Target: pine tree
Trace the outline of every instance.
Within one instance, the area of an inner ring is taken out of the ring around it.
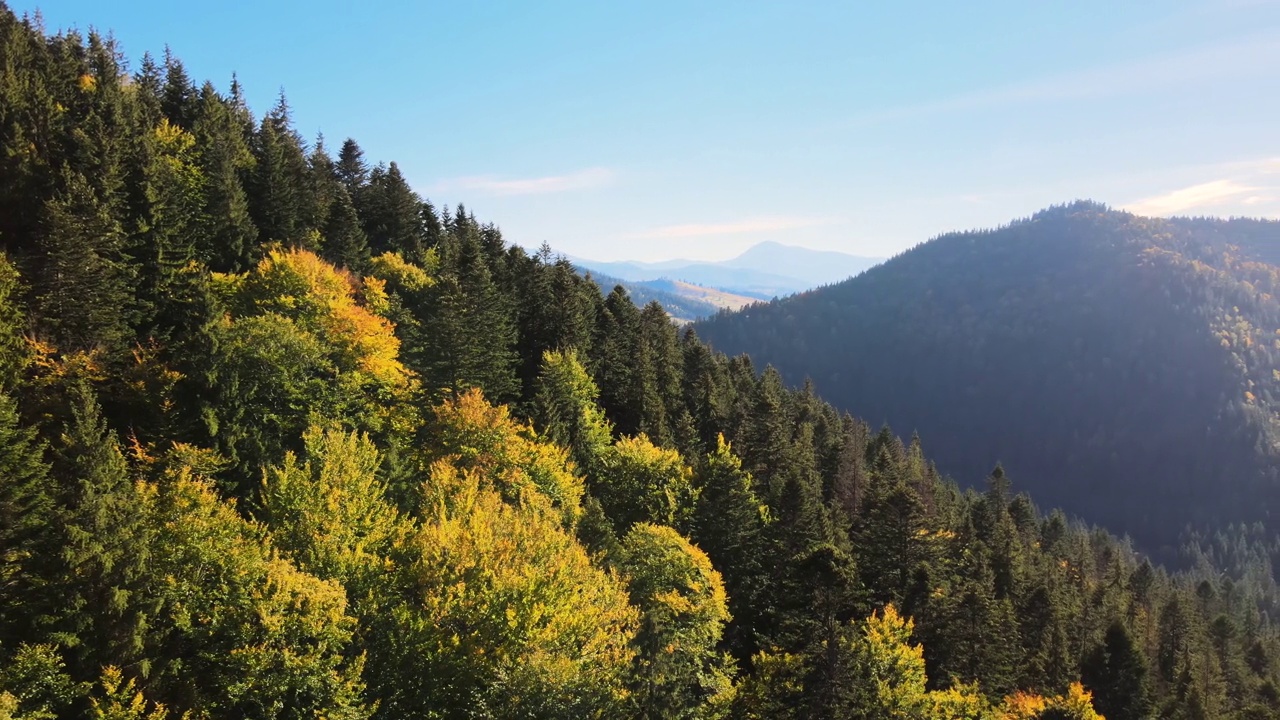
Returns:
[[[192,331],[185,324],[183,300],[191,294],[191,288],[183,287],[194,279],[189,267],[198,260],[197,239],[201,228],[205,178],[196,163],[194,136],[163,119],[160,124],[150,135],[151,148],[148,165],[143,172],[145,187],[145,218],[140,220],[141,241],[134,250],[140,270],[137,293],[142,316],[139,329],[145,337],[163,342]]]
[[[346,189],[338,187],[328,211],[322,234],[321,256],[337,266],[359,271],[365,270],[370,259],[370,250],[355,207]]]
[[[685,331],[682,341],[682,351],[684,355],[683,393],[685,406],[695,419],[695,430],[702,452],[711,452],[717,447],[719,435],[728,427],[729,401],[727,383],[722,362],[718,362],[709,348],[699,340],[693,327]]]
[[[516,304],[518,332],[517,352],[520,358],[520,377],[523,390],[522,397],[527,400],[532,397],[541,367],[541,359],[547,351],[563,351],[576,349],[584,354],[590,343],[590,336],[599,297],[595,289],[578,277],[571,264],[563,258],[556,259],[545,243],[534,257],[523,262],[516,273],[519,280],[516,289],[520,298]]]
[[[592,374],[598,379],[601,389],[601,403],[608,417],[620,434],[635,434],[641,431],[646,414],[645,377],[648,373],[647,361],[641,350],[639,313],[622,286],[617,286],[610,292],[599,311],[593,343]]]
[[[61,527],[63,550],[60,564],[53,567],[43,608],[63,642],[74,648],[71,662],[77,676],[94,675],[103,665],[133,663],[139,661],[147,612],[131,597],[146,575],[145,556],[138,554],[142,530],[137,513],[138,498],[116,438],[106,424],[92,389],[82,380],[71,386],[72,418],[62,438],[54,467],[58,475],[71,485],[63,503]]]
[[[1098,711],[1109,720],[1141,720],[1148,717],[1151,708],[1145,658],[1122,623],[1116,620],[1107,629],[1104,641],[1090,652],[1081,665],[1081,681],[1093,693]]]
[[[244,182],[254,164],[254,156],[245,138],[244,132],[229,103],[219,96],[211,84],[206,83],[201,90],[192,134],[195,138],[199,166],[203,177],[204,201],[202,211],[205,243],[199,249],[199,258],[217,272],[242,271],[248,268],[257,238],[257,230],[251,218]]]
[[[275,108],[264,118],[255,136],[253,148],[256,164],[250,185],[250,209],[254,224],[259,228],[263,240],[277,242],[289,246],[306,245],[308,228],[307,224],[310,201],[308,183],[308,169],[302,142],[293,128],[287,102],[282,94]]]
[[[651,377],[645,380],[651,384],[654,397],[648,418],[641,429],[665,444],[672,444],[676,439],[680,421],[685,412],[681,390],[683,379],[683,355],[679,348],[676,328],[660,304],[655,301],[649,303],[642,309],[640,317],[641,339],[645,349],[643,355],[648,358],[651,369]]]
[[[421,263],[429,246],[424,231],[422,215],[422,201],[407,184],[397,164],[393,162],[387,167],[378,166],[369,175],[368,184],[357,193],[358,206],[366,235],[373,253],[397,252],[410,262]],[[359,177],[359,154],[353,153],[355,158],[339,159],[339,175],[354,183]]]
[[[138,72],[133,75],[137,110],[139,116],[138,127],[142,129],[153,129],[164,115],[163,102],[164,77],[160,67],[155,61],[154,57],[148,52],[143,55]]]
[[[111,353],[120,352],[131,334],[127,323],[134,305],[129,289],[133,274],[122,253],[123,235],[120,227],[86,180],[77,174],[67,178],[67,190],[45,205],[45,231],[42,241],[43,259],[34,313],[60,350],[103,348]]]
[[[161,108],[164,115],[172,124],[189,131],[193,126],[197,111],[198,98],[196,89],[180,60],[176,58],[166,45],[164,56],[165,79],[161,95]]]
[[[923,505],[915,492],[897,477],[880,474],[870,480],[854,525],[853,538],[859,553],[859,569],[863,583],[870,591],[873,604],[879,606],[890,604],[903,605],[913,575],[922,563],[929,563],[928,536]]]
[[[352,198],[358,198],[368,181],[369,170],[364,160],[364,154],[356,141],[348,137],[343,143],[334,169],[338,179],[343,185]]]
[[[424,354],[422,372],[427,390],[439,397],[441,393],[456,396],[468,387],[480,387],[486,396],[499,401],[511,399],[517,390],[515,371],[515,330],[507,304],[492,280],[489,269],[476,242],[471,239],[463,239],[447,248],[443,254],[440,278],[428,291],[427,316],[423,320],[425,334],[434,341],[422,349]]]
[[[4,255],[0,252],[0,391],[11,390],[16,386],[27,363],[30,354],[24,336],[26,328],[26,320],[19,306],[20,289],[18,272]]]
[[[33,429],[21,427],[16,402],[6,391],[0,388],[0,637],[7,645],[30,631],[29,588],[38,566],[56,546],[49,542],[49,537],[55,530],[54,504],[58,492],[51,486],[43,456],[43,447]]]

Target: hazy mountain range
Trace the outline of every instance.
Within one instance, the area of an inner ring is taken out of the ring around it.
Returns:
[[[632,283],[664,280],[680,282],[727,292],[733,295],[765,300],[789,295],[849,278],[881,262],[883,258],[857,256],[833,251],[819,251],[772,242],[761,242],[735,258],[717,262],[698,261],[677,259],[653,263],[633,261],[609,262],[570,258],[575,265],[591,271],[598,278],[606,276]],[[670,289],[680,295],[686,292],[679,285],[672,285]]]
[[[586,268],[580,265],[574,265],[581,275],[590,276],[606,296],[616,286],[624,286],[635,305],[642,306],[657,301],[675,321],[682,324],[713,315],[723,309],[736,310],[755,302],[759,302],[762,298],[735,294],[727,291],[666,278],[644,281],[631,281]]]

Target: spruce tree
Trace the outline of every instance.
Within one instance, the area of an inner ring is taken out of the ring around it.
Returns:
[[[358,197],[368,181],[369,170],[364,158],[364,154],[356,141],[348,137],[342,144],[334,170],[339,180],[353,199]]]
[[[374,254],[397,252],[411,262],[422,263],[428,246],[423,226],[422,202],[405,180],[397,164],[393,162],[387,167],[379,166],[370,173],[368,183],[355,197],[368,241]],[[349,176],[353,181],[360,176],[353,168],[343,168],[344,161],[340,157],[339,176]]]
[[[309,228],[306,224],[309,204],[308,168],[301,139],[293,129],[287,102],[282,94],[275,108],[263,119],[254,139],[254,153],[256,164],[250,185],[250,210],[255,225],[259,228],[262,239],[292,246],[305,244]]]
[[[21,426],[16,402],[8,392],[0,388],[0,643],[10,647],[20,640],[31,640],[31,584],[40,566],[58,546],[49,541],[56,527],[53,511],[59,493],[51,486],[43,456],[43,444],[37,439],[35,430]]]
[[[1142,720],[1148,717],[1151,707],[1147,677],[1147,667],[1145,659],[1122,622],[1116,620],[1107,629],[1104,640],[1087,655],[1081,665],[1081,679],[1086,688],[1093,692],[1096,709],[1109,720]]]
[[[515,373],[515,329],[507,303],[494,284],[488,267],[477,243],[471,237],[450,243],[443,255],[441,275],[429,291],[424,329],[434,341],[424,349],[424,381],[430,393],[457,396],[470,387],[481,387],[487,397],[499,401],[511,400],[518,389]]]
[[[321,254],[326,260],[338,266],[358,271],[366,270],[370,257],[370,250],[355,208],[346,189],[337,186],[321,235],[322,239]]]
[[[645,358],[641,353],[639,313],[622,286],[617,286],[609,294],[599,310],[593,342],[592,373],[599,381],[601,389],[601,404],[620,434],[634,434],[641,431],[645,415],[644,379],[648,371]]]
[[[19,306],[20,289],[18,272],[4,255],[0,252],[0,391],[7,390],[11,391],[16,386],[27,363],[29,352],[24,335],[26,328],[26,320]]]
[[[44,609],[59,638],[73,649],[72,666],[81,677],[95,675],[102,666],[138,662],[146,620],[145,610],[131,598],[146,573],[145,556],[137,554],[140,542],[135,489],[117,439],[107,426],[94,393],[83,379],[71,386],[71,417],[58,447],[54,469],[68,486],[60,523],[63,551],[46,588],[52,593],[44,599]]]
[[[164,56],[165,79],[161,94],[161,109],[168,120],[181,128],[191,130],[197,113],[198,98],[197,91],[182,62],[171,53],[170,49],[166,46]]]
[[[195,138],[199,165],[203,179],[204,201],[202,211],[205,243],[199,249],[199,258],[214,270],[222,272],[246,270],[250,264],[258,232],[250,216],[250,204],[243,184],[254,163],[254,156],[245,138],[244,132],[229,102],[220,97],[211,84],[207,83],[202,88],[192,133]]]
[[[653,372],[649,380],[652,384],[654,397],[650,418],[646,419],[645,431],[667,443],[672,443],[676,440],[681,419],[685,412],[681,390],[683,379],[683,355],[679,348],[677,331],[670,318],[660,304],[653,300],[642,309],[640,319],[642,344],[646,347],[644,354],[648,359]]]
[[[133,309],[132,272],[122,251],[123,233],[118,223],[83,176],[73,174],[66,180],[66,190],[45,205],[45,232],[41,244],[43,255],[34,310],[37,317],[58,348],[69,351],[103,348],[110,353],[121,352],[131,334],[127,322]]]

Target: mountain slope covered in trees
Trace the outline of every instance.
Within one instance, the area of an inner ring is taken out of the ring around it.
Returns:
[[[996,457],[1026,483],[1037,499],[1138,538],[1147,549],[1171,548],[1188,523],[1198,526],[1273,520],[1280,507],[1280,302],[1276,301],[1280,271],[1280,222],[1142,218],[1086,202],[1047,210],[998,230],[942,235],[844,283],[708,320],[696,330],[717,349],[773,365],[793,384],[811,377],[827,399],[870,420],[922,433],[941,469],[968,484],[976,483]]]
[[[284,101],[258,119],[231,90],[193,84],[176,56],[127,69],[110,39],[46,31],[0,6],[0,616],[0,718],[211,718],[879,718],[1004,720],[1276,717],[1280,710],[1280,641],[1276,584],[1251,545],[1239,545],[1225,573],[1210,542],[1191,571],[1166,573],[1112,535],[1040,513],[997,467],[983,493],[963,492],[939,476],[920,444],[872,428],[743,358],[716,354],[654,304],[638,307],[620,290],[603,294],[563,259],[526,253],[461,208],[442,213],[409,189],[395,164],[370,166],[354,139],[335,154],[298,136]]]

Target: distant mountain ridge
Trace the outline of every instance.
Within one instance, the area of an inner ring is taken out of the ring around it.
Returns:
[[[590,276],[606,296],[615,286],[624,286],[635,305],[642,306],[655,301],[662,305],[666,312],[678,323],[686,323],[710,316],[722,310],[734,310],[759,300],[759,298],[737,295],[717,289],[665,278],[647,281],[630,281],[575,265],[575,269],[584,276]]]
[[[860,273],[881,262],[882,258],[857,256],[833,251],[819,251],[772,242],[761,242],[733,259],[717,262],[682,260],[678,259],[652,263],[634,261],[608,262],[571,258],[576,265],[626,281],[645,282],[666,279],[680,281],[764,300],[781,297],[842,280]]]
[[[1172,548],[1186,524],[1269,521],[1280,511],[1280,262],[1280,221],[1149,218],[1107,209],[1091,202],[1050,209],[996,230],[948,234],[926,242],[848,281],[698,322],[694,329],[720,352],[749,353],[759,366],[772,363],[791,384],[811,377],[821,395],[856,415],[921,433],[941,470],[970,485],[984,478],[996,458],[1041,501],[1134,536],[1150,548]]]

